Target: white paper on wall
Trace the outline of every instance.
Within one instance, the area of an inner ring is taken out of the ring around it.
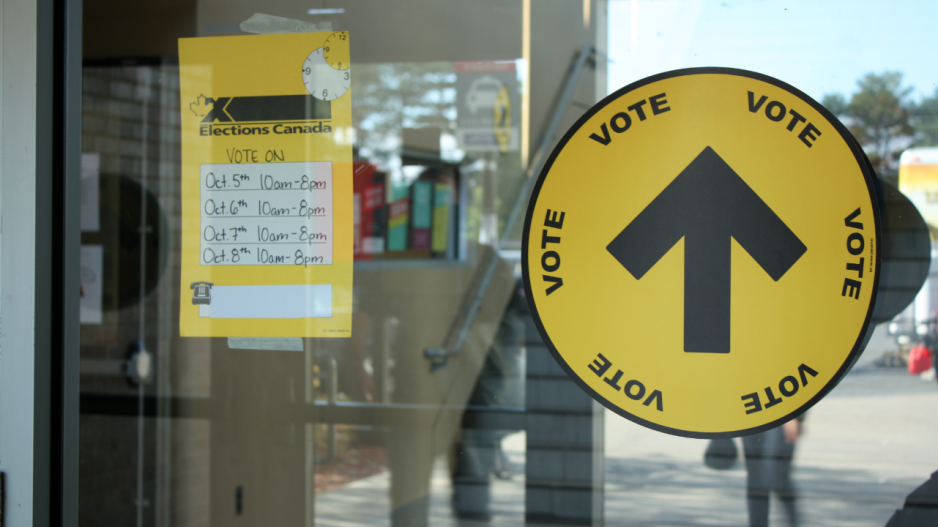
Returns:
[[[81,271],[80,280],[81,286],[80,309],[80,324],[102,324],[102,286],[103,264],[103,249],[101,245],[82,245],[80,249],[80,263]]]
[[[100,157],[98,153],[82,153],[81,164],[81,232],[96,232],[100,229],[99,208],[99,191]]]

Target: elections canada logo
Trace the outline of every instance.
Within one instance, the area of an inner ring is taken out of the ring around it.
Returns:
[[[226,136],[290,134],[332,133],[332,110],[331,101],[326,101],[307,95],[292,95],[233,97],[207,97],[202,93],[197,99],[189,104],[190,111],[201,120],[199,124],[200,136]]]

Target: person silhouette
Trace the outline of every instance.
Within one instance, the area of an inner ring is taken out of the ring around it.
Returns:
[[[774,491],[781,503],[790,527],[798,527],[798,517],[796,505],[796,492],[790,476],[796,442],[802,433],[802,416],[777,427],[764,432],[742,438],[747,476],[747,503],[751,527],[767,527],[769,523],[769,510],[770,496]]]

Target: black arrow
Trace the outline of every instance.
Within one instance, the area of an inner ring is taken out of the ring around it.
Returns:
[[[637,279],[641,279],[681,238],[685,238],[684,287],[684,350],[688,352],[729,353],[730,344],[731,237],[735,239],[774,280],[778,281],[806,251],[806,247],[771,209],[712,148],[707,147],[607,246],[607,250]]]

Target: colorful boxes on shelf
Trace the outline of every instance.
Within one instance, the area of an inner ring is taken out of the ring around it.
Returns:
[[[368,163],[356,162],[353,169],[354,239],[354,259],[368,259],[385,252],[385,239],[387,230],[386,185],[386,174],[377,171],[377,167]]]
[[[453,174],[430,168],[409,186],[394,192],[385,173],[379,171],[376,166],[366,162],[355,162],[354,167],[353,196],[354,212],[354,254],[356,260],[366,260],[385,257],[406,258],[455,258],[457,252],[455,244],[456,221],[455,190],[455,178]]]

